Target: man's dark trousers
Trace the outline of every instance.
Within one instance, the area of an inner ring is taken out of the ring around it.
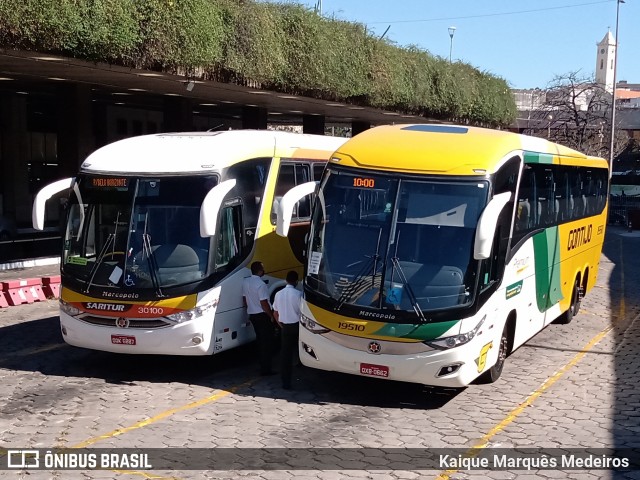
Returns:
[[[259,352],[260,374],[267,374],[271,373],[271,361],[273,352],[274,326],[269,316],[265,313],[260,313],[258,314],[251,314],[249,317],[255,331]]]
[[[282,386],[285,388],[291,388],[292,370],[292,358],[295,354],[296,363],[298,363],[298,351],[299,329],[299,325],[297,322],[292,324],[282,324],[282,335],[281,358],[281,368]]]

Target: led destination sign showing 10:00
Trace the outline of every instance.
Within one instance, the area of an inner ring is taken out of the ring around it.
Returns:
[[[353,185],[354,187],[365,188],[374,188],[375,186],[375,180],[372,178],[354,177],[353,180]]]

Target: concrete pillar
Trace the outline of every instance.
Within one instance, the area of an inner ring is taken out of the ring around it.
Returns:
[[[325,123],[325,117],[322,115],[303,115],[303,133],[312,134],[324,135]]]
[[[164,113],[163,124],[163,130],[166,132],[185,132],[193,130],[193,104],[190,99],[179,97],[167,97],[165,99],[163,113]]]
[[[242,106],[242,129],[267,129],[267,109],[260,107]]]
[[[359,121],[353,121],[352,124],[352,136],[354,136],[362,132],[371,128],[371,124],[369,122]]]
[[[27,127],[27,96],[8,92],[0,96],[0,187],[2,213],[7,217],[15,220],[18,226],[30,226],[31,210],[31,196],[29,190],[28,164],[30,159],[30,145]]]
[[[95,149],[105,146],[109,141],[108,128],[107,105],[103,102],[92,102],[93,104],[92,110],[95,141]]]
[[[80,165],[96,147],[96,141],[94,136],[92,102],[90,85],[78,84],[58,86],[57,119],[57,156],[60,178],[76,175]]]

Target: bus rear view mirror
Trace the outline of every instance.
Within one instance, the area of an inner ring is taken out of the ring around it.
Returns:
[[[287,192],[282,198],[277,206],[276,233],[281,236],[286,237],[290,226],[294,208],[297,202],[307,195],[314,193],[317,183],[314,181],[309,182],[298,185]]]
[[[494,196],[482,213],[478,222],[478,226],[476,231],[474,247],[474,259],[481,260],[489,258],[496,229],[497,220],[504,207],[511,198],[511,192],[506,192]]]
[[[46,202],[54,195],[72,187],[76,177],[70,177],[52,183],[42,188],[37,194],[34,200],[32,211],[32,222],[33,228],[40,231],[44,229],[45,211]]]
[[[216,232],[218,215],[223,201],[225,197],[236,184],[236,179],[229,179],[217,185],[210,190],[205,197],[202,203],[200,211],[200,233],[201,237],[205,238],[213,236]]]

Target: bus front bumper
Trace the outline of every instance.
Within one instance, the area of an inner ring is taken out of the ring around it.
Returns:
[[[314,334],[301,327],[300,332],[299,354],[302,363],[306,366],[319,369],[363,376],[437,386],[458,388],[466,386],[480,375],[475,359],[479,354],[479,350],[474,341],[467,345],[448,350],[433,350],[405,355],[374,354],[344,347],[319,334]]]
[[[91,349],[116,353],[139,354],[159,354],[192,356],[213,354],[213,349],[211,319],[204,317],[171,327],[154,329],[122,328],[92,325],[72,317],[61,311],[60,316],[60,326],[64,341],[70,345]]]

